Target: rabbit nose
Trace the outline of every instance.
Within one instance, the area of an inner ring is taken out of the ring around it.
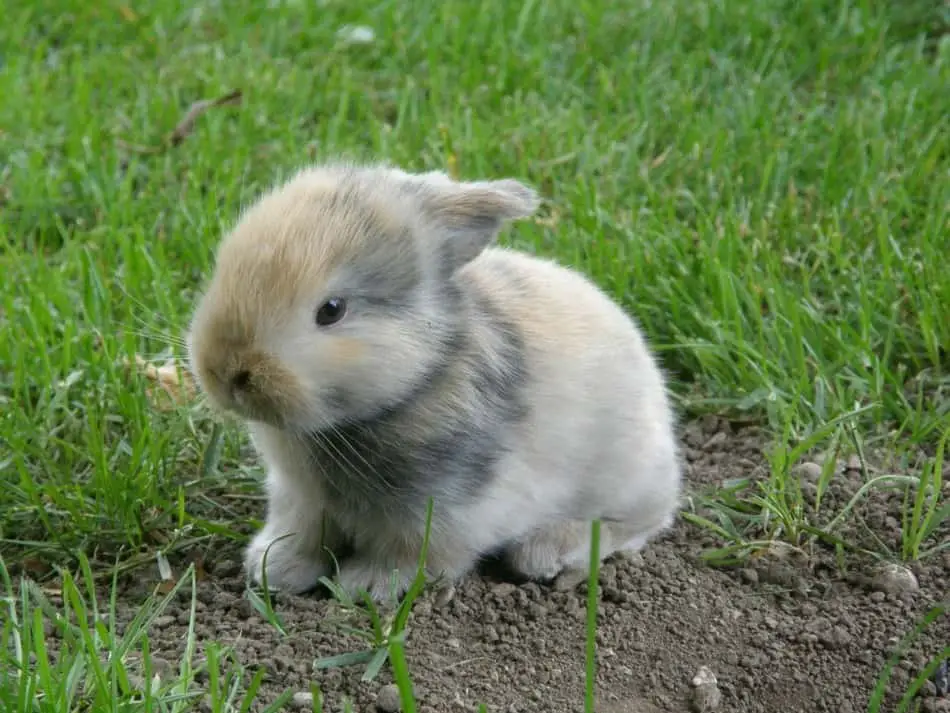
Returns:
[[[230,383],[232,390],[240,391],[245,389],[250,385],[251,379],[251,375],[250,371],[245,369],[246,370],[240,370],[236,372],[231,376]]]

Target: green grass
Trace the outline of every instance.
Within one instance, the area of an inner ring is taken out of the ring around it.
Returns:
[[[491,4],[474,15],[464,4],[384,3],[362,9],[307,3],[224,12],[161,1],[126,11],[61,1],[11,9],[0,35],[6,49],[0,78],[4,208],[0,221],[3,243],[2,436],[6,444],[0,505],[0,537],[12,548],[62,560],[82,549],[107,560],[119,544],[137,552],[156,541],[188,542],[207,535],[226,493],[254,490],[253,473],[222,481],[219,468],[202,468],[212,426],[204,410],[159,414],[143,398],[144,384],[121,365],[127,358],[181,353],[179,341],[220,232],[258,191],[312,158],[342,154],[384,158],[415,169],[455,166],[463,177],[518,175],[545,192],[547,220],[518,224],[505,239],[584,269],[639,317],[673,379],[684,410],[738,409],[797,440],[857,406],[864,441],[932,446],[950,425],[948,230],[948,45],[888,34],[896,19],[880,4],[745,3],[730,11],[683,1],[612,9],[607,3]],[[182,144],[152,154],[129,151],[125,144],[160,146],[192,102],[243,90],[243,104],[209,109]],[[335,36],[344,23],[373,25],[378,39],[370,46],[345,46]],[[230,472],[240,461],[240,436],[228,428],[218,455]]]
[[[936,3],[805,0],[725,2],[490,2],[298,2],[199,4],[163,0],[99,5],[71,0],[0,4],[0,458],[0,556],[38,570],[88,561],[95,577],[213,538],[241,540],[233,526],[246,511],[239,501],[259,496],[258,473],[238,429],[217,427],[199,405],[161,412],[149,404],[147,380],[123,365],[137,354],[156,360],[182,355],[181,336],[218,236],[256,193],[307,161],[336,155],[386,159],[413,169],[447,168],[466,178],[516,176],[539,187],[546,199],[540,219],[513,226],[505,242],[560,259],[587,272],[639,318],[670,374],[683,414],[722,410],[764,423],[776,437],[770,479],[711,498],[730,557],[758,542],[832,540],[849,509],[818,521],[796,494],[797,444],[926,453],[929,460],[899,480],[868,480],[867,488],[900,487],[905,494],[905,544],[895,558],[915,559],[935,551],[934,529],[950,515],[937,478],[950,424],[950,49],[947,12]],[[209,109],[177,146],[167,140],[191,104],[240,89],[242,102]],[[369,45],[348,44],[336,34],[345,24],[373,26],[377,38]],[[87,632],[73,642],[77,652],[103,643]],[[35,627],[31,618],[16,629],[21,638]]]
[[[263,668],[248,676],[229,650],[212,642],[198,661],[194,634],[196,591],[195,571],[191,567],[167,594],[150,596],[132,622],[119,621],[116,615],[114,586],[108,610],[101,612],[97,603],[95,578],[84,557],[79,580],[65,574],[60,591],[52,595],[26,579],[15,584],[0,560],[0,609],[3,613],[0,642],[4,656],[0,668],[0,705],[4,711],[20,713],[65,713],[69,711],[93,711],[97,713],[139,711],[176,713],[193,710],[207,693],[207,703],[212,713],[244,713],[254,701],[265,674]],[[185,654],[176,669],[150,655],[147,633],[150,626],[178,594],[190,591],[192,597]],[[291,698],[289,691],[262,709],[262,713],[277,711]],[[204,674],[209,684],[203,685],[198,675]],[[60,600],[58,607],[51,602],[53,596]]]
[[[950,547],[950,540],[945,535],[946,524],[950,524],[950,504],[943,486],[944,458],[950,430],[945,430],[933,456],[927,458],[909,474],[888,472],[871,475],[862,457],[863,483],[854,489],[844,506],[829,512],[822,504],[835,473],[836,458],[830,456],[820,468],[812,497],[806,497],[804,484],[799,469],[806,453],[823,444],[829,446],[826,453],[839,454],[843,440],[852,439],[856,450],[861,453],[861,446],[852,429],[846,428],[854,413],[843,415],[824,424],[791,448],[782,440],[772,449],[767,478],[744,477],[706,493],[694,493],[691,506],[682,513],[686,519],[719,535],[725,542],[724,546],[708,550],[702,555],[710,563],[727,566],[739,564],[755,554],[768,551],[777,540],[803,551],[808,551],[817,544],[832,546],[841,554],[855,551],[877,558],[913,562],[937,555]],[[869,495],[889,492],[900,491],[903,497],[900,550],[895,552],[877,537],[874,548],[843,538],[840,533],[841,527]]]

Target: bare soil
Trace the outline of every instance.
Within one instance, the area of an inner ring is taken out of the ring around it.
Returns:
[[[877,561],[848,554],[843,571],[833,548],[819,548],[805,556],[764,555],[733,569],[714,569],[699,559],[703,550],[723,543],[682,519],[673,530],[635,557],[608,561],[601,573],[597,675],[599,713],[674,713],[696,709],[760,713],[803,711],[845,713],[866,710],[870,693],[897,643],[931,607],[950,593],[950,552],[910,566],[920,587],[915,591],[888,594],[874,579]],[[407,651],[420,711],[431,713],[474,711],[483,702],[492,713],[571,712],[583,710],[586,583],[567,593],[533,583],[518,583],[481,571],[462,582],[451,599],[430,591],[418,601],[409,623]],[[231,646],[244,665],[266,667],[264,705],[287,689],[305,693],[313,681],[323,689],[327,711],[341,711],[346,696],[361,713],[377,711],[377,696],[391,679],[387,666],[373,683],[361,683],[362,667],[314,671],[313,660],[363,648],[363,642],[328,625],[336,604],[318,596],[278,596],[276,603],[289,635],[283,636],[249,606],[238,550],[204,554],[208,575],[199,584],[196,632],[200,642],[215,640]],[[765,472],[762,441],[753,429],[736,432],[725,422],[710,417],[685,427],[690,486],[701,488]],[[857,505],[848,538],[898,547],[902,494],[873,496]],[[909,683],[950,641],[950,616],[944,616],[927,629],[895,670],[883,710],[892,711]],[[157,621],[150,637],[153,653],[174,663],[182,651],[191,597]],[[840,509],[868,476],[841,465],[825,507]],[[704,665],[715,674],[721,699],[701,703],[691,681]],[[950,710],[950,700],[929,683],[918,703],[924,711]],[[145,595],[142,586],[128,586],[121,609],[130,617]],[[950,537],[946,527],[937,537]]]

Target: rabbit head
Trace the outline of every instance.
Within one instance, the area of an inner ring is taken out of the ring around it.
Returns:
[[[449,346],[464,332],[465,303],[453,275],[494,240],[505,221],[532,214],[539,201],[534,191],[514,180],[458,182],[440,173],[412,174],[394,168],[337,164],[303,170],[250,206],[218,247],[214,271],[195,310],[188,335],[189,360],[199,385],[214,408],[248,419],[308,433],[338,424],[371,418],[408,400],[443,363]]]

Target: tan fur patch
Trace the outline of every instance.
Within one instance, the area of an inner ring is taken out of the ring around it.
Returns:
[[[365,342],[357,339],[343,337],[333,338],[332,345],[332,359],[333,363],[345,363],[362,359],[366,351],[366,347]]]

